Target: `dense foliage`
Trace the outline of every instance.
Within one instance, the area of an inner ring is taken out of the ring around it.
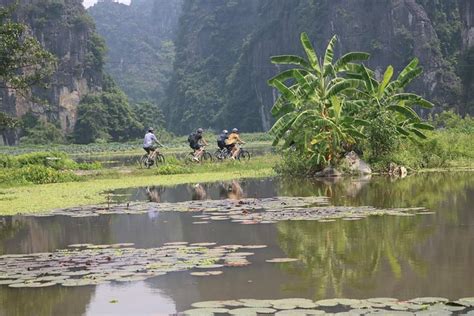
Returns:
[[[28,33],[26,25],[12,21],[11,18],[13,7],[5,8],[0,6],[0,88],[6,88],[15,90],[21,94],[26,95],[27,89],[34,85],[45,84],[44,80],[50,76],[53,70],[55,59],[53,55],[44,49],[38,41]],[[0,114],[0,132],[17,126],[17,121],[1,111]]]
[[[77,163],[69,158],[67,154],[60,152],[35,152],[16,156],[0,154],[0,182],[4,185],[8,186],[12,185],[35,184],[55,183],[60,182],[76,181],[80,178],[74,174],[71,170],[84,169],[97,169],[102,166],[97,163]]]
[[[306,54],[305,58],[294,55],[274,56],[271,61],[276,64],[295,65],[290,69],[286,70],[269,80],[269,84],[278,89],[281,94],[273,106],[272,114],[278,119],[270,131],[275,137],[274,145],[284,139],[284,149],[289,149],[309,164],[309,168],[320,171],[323,167],[338,165],[343,153],[355,147],[360,147],[365,144],[373,158],[378,159],[392,152],[400,140],[414,136],[427,138],[420,130],[431,130],[432,126],[423,122],[412,107],[417,105],[431,109],[432,104],[416,94],[403,92],[408,84],[422,73],[422,69],[418,65],[418,60],[414,59],[399,75],[397,79],[391,80],[394,73],[393,67],[389,66],[380,80],[376,79],[375,72],[357,62],[369,59],[369,54],[358,52],[349,52],[334,62],[334,47],[337,40],[335,36],[330,40],[323,58],[319,59],[306,33],[301,33],[301,43]]]
[[[12,21],[11,16],[14,7],[6,8],[0,7],[0,44],[0,76],[0,84],[4,87],[24,92],[33,85],[44,83],[44,80],[52,73],[55,59],[53,55],[44,49],[40,43],[33,37],[29,33],[26,25]]]
[[[111,83],[111,87],[107,88],[103,92],[90,94],[82,99],[78,109],[78,118],[75,127],[73,137],[76,143],[86,144],[98,141],[124,141],[136,138],[142,134],[144,127],[137,119],[131,108],[126,95]]]

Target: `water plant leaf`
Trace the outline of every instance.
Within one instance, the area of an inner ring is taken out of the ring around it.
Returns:
[[[195,308],[197,309],[192,309],[184,311],[183,314],[183,315],[192,316],[206,316],[210,315],[211,316],[215,314],[224,314],[229,312],[229,310],[224,308]]]
[[[294,258],[275,258],[271,259],[265,260],[266,262],[271,263],[284,263],[297,261],[300,259]]]
[[[276,312],[276,310],[272,308],[268,308],[258,307],[256,308],[248,307],[246,308],[239,308],[230,310],[227,312],[231,315],[246,315],[244,316],[263,314],[272,314]]]
[[[447,298],[439,297],[418,297],[420,298],[415,298],[408,301],[408,302],[416,304],[428,304],[443,303],[447,303],[449,300]]]
[[[275,316],[296,316],[315,315],[323,315],[327,313],[321,310],[301,309],[294,309],[292,310],[282,310],[275,313]]]

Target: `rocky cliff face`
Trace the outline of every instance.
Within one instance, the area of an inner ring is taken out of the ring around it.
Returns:
[[[460,0],[460,11],[462,19],[462,23],[463,27],[462,30],[463,48],[468,49],[474,46],[474,3],[470,0]]]
[[[42,119],[58,123],[64,133],[72,132],[76,121],[77,107],[82,96],[92,91],[101,90],[103,55],[104,47],[101,40],[95,32],[93,22],[86,13],[81,0],[65,0],[61,1],[39,0],[21,0],[14,14],[17,20],[29,26],[31,32],[45,48],[54,54],[58,59],[58,67],[51,79],[50,89],[42,89],[33,86],[31,93],[35,97],[41,99],[41,102],[34,101],[30,98],[25,98],[13,91],[0,90],[0,111],[6,112],[13,116],[20,117],[26,113],[31,111]],[[10,0],[0,0],[0,5],[10,5],[16,1]],[[14,134],[7,137],[9,143],[15,143]]]
[[[474,111],[474,3],[470,0],[461,0],[459,1],[462,20],[462,38],[463,50],[461,63],[460,67],[464,86],[464,101],[468,110],[465,112],[469,112],[472,114]]]
[[[220,128],[220,122],[241,126],[248,130],[267,130],[273,121],[269,114],[276,94],[265,82],[279,71],[270,61],[270,55],[302,53],[299,42],[299,34],[303,31],[308,32],[317,50],[321,53],[332,35],[337,34],[339,38],[337,54],[353,51],[367,51],[373,54],[369,64],[381,74],[390,63],[399,71],[416,55],[425,69],[423,75],[411,88],[434,102],[438,108],[458,107],[461,93],[461,81],[455,70],[457,65],[455,54],[459,52],[460,17],[457,2],[435,2],[423,0],[362,0],[354,1],[332,0],[261,0],[251,1],[253,7],[240,8],[245,13],[245,21],[234,21],[231,15],[222,11],[223,2],[209,1],[194,1],[198,8],[184,7],[183,14],[189,20],[195,20],[194,24],[179,23],[179,31],[186,34],[187,40],[177,44],[177,49],[183,53],[175,62],[175,71],[181,71],[181,76],[169,93],[171,97],[169,104],[171,111],[178,113],[193,106],[196,114],[210,109],[209,96],[193,93],[193,99],[183,97],[190,91],[202,91],[198,85],[206,85],[202,81],[192,84],[190,79],[196,76],[205,77],[210,74],[209,79],[218,82],[221,88],[216,94],[220,105],[203,119],[199,118],[200,125]],[[225,63],[217,65],[229,70],[220,75],[212,68],[199,68],[189,67],[182,61],[190,58],[200,61],[212,56],[215,60],[223,59],[224,55],[217,51],[202,50],[191,46],[197,42],[206,47],[215,47],[218,37],[226,35],[222,29],[237,28],[241,33],[227,36],[228,46],[240,43],[235,56],[225,55]],[[177,130],[193,121],[189,116],[184,124],[181,116],[170,116],[170,125]],[[230,15],[217,19],[216,12]],[[239,5],[240,1],[232,1],[232,5]],[[210,21],[213,27],[203,27]],[[186,87],[181,83],[186,81]]]
[[[175,36],[178,19],[181,13],[182,0],[133,0],[129,6],[108,0],[100,2],[87,10],[95,20],[99,34],[104,37],[108,48],[107,55],[106,69],[133,102],[143,101],[160,102],[164,95],[164,91],[171,75],[174,58],[174,47],[173,40]]]

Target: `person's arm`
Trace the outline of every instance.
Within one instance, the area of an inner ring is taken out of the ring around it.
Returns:
[[[156,136],[156,135],[153,134],[153,141],[155,142],[162,147],[164,147],[158,140]]]
[[[239,135],[237,135],[237,140],[240,144],[244,144],[246,143],[242,140],[241,139]]]
[[[208,146],[208,142],[203,138],[202,137],[202,141],[205,146]]]

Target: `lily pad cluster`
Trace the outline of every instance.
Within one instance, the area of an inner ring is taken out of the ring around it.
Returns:
[[[318,197],[279,197],[260,199],[250,199],[232,200],[228,199],[222,200],[209,200],[189,201],[173,203],[165,202],[161,203],[149,202],[136,202],[124,204],[82,206],[70,208],[53,210],[46,213],[27,214],[30,216],[42,217],[60,215],[76,217],[84,217],[97,216],[109,214],[146,214],[150,212],[166,211],[177,212],[198,212],[202,211],[211,212],[225,211],[229,212],[233,211],[246,212],[260,211],[270,209],[276,210],[289,207],[304,207],[310,205],[329,205],[328,198],[323,196]]]
[[[403,301],[393,298],[382,298],[358,299],[350,299],[342,298],[313,301],[309,299],[301,298],[294,298],[270,300],[244,299],[235,300],[205,301],[192,304],[193,308],[180,313],[180,315],[199,316],[220,314],[231,315],[259,315],[266,314],[282,316],[295,315],[320,315],[337,313],[339,315],[372,315],[376,314],[381,315],[441,315],[462,314],[470,315],[474,313],[474,297],[462,298],[458,300],[452,301],[446,298],[438,297],[424,297]]]
[[[78,217],[98,216],[108,214],[145,214],[151,212],[169,211],[182,212],[199,212],[193,224],[206,224],[212,221],[230,221],[242,224],[263,224],[289,220],[308,220],[324,222],[331,222],[337,219],[352,221],[359,220],[372,215],[414,216],[420,214],[434,214],[423,208],[410,208],[380,209],[368,206],[353,207],[349,206],[330,206],[327,197],[276,197],[261,199],[223,200],[188,201],[177,203],[148,203],[144,202],[138,203],[114,205],[110,207],[99,205],[56,210],[46,214],[36,214],[31,216],[47,216],[62,215]]]
[[[250,264],[246,257],[254,254],[250,252],[240,252],[236,251],[247,246],[239,245],[225,245],[215,246],[215,243],[201,243],[173,242],[157,248],[132,248],[133,244],[96,245],[90,244],[78,244],[70,245],[68,249],[63,249],[48,253],[14,254],[0,256],[0,285],[7,285],[12,288],[37,287],[45,287],[59,284],[63,286],[75,286],[96,285],[113,281],[122,282],[139,281],[176,271],[199,270],[190,274],[197,276],[214,276],[222,274],[217,268],[243,266]]]

